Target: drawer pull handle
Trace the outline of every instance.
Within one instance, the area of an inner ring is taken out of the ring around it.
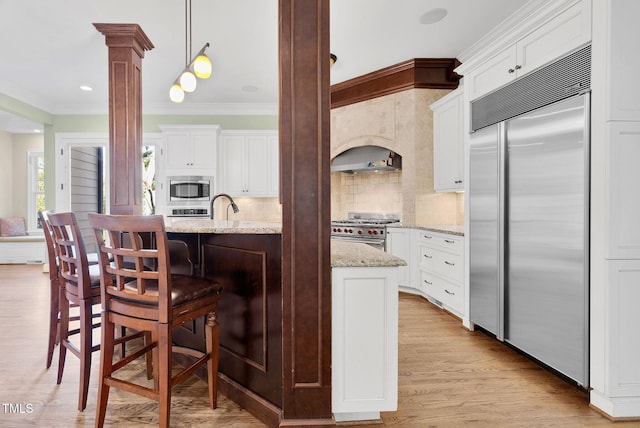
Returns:
[[[444,261],[444,263],[448,265],[453,266],[455,265],[455,263],[447,262],[449,261]]]
[[[429,259],[434,257],[426,254],[424,254],[425,259],[426,258],[430,258]]]
[[[456,242],[452,240],[449,240],[445,239],[444,241],[447,243],[448,243],[452,244]]]
[[[432,239],[434,237],[427,235],[423,235],[424,238],[428,239]]]
[[[428,280],[423,280],[423,282],[425,282],[427,284],[432,285],[432,282],[426,281]]]
[[[450,295],[455,295],[455,292],[452,292],[447,289],[445,289],[445,292]]]

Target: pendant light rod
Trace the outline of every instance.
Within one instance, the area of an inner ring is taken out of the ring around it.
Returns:
[[[183,102],[185,92],[192,92],[196,89],[197,83],[197,78],[205,79],[210,77],[212,69],[211,63],[208,57],[206,56],[205,51],[210,45],[207,41],[203,47],[195,56],[192,56],[192,13],[191,0],[185,0],[185,68],[176,79],[170,89],[170,99],[174,102]]]

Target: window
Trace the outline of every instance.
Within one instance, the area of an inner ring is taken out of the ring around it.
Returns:
[[[155,166],[156,154],[156,149],[155,145],[144,145],[142,157],[143,163],[142,175],[143,195],[143,215],[156,214],[156,200],[155,196],[156,186],[156,170]]]
[[[37,230],[43,230],[38,217],[38,212],[45,210],[45,187],[44,164],[44,152],[28,152],[28,196],[27,207],[28,211],[27,218],[27,223],[28,229],[32,231]]]

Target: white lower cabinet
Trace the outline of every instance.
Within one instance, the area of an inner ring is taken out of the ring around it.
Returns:
[[[407,265],[401,273],[400,286],[400,291],[421,295],[433,303],[449,311],[462,318],[465,316],[464,303],[464,236],[430,231],[422,229],[400,228],[387,227],[387,252],[405,260]]]
[[[632,320],[638,320],[638,302],[640,302],[640,260],[609,260],[609,310],[615,314],[609,325],[608,334],[611,349],[617,349],[616,353],[611,354],[611,395],[615,397],[640,397],[640,341],[638,337],[638,324]]]
[[[398,389],[398,267],[343,267],[332,269],[332,410],[336,421],[373,420],[379,419],[381,411],[393,411],[397,409]]]
[[[418,240],[420,255],[420,291],[426,295],[429,300],[461,317],[464,315],[464,295],[463,291],[464,259],[464,238],[460,236],[439,233],[428,231],[421,231]]]
[[[406,287],[413,287],[412,271],[411,266],[416,264],[411,262],[413,243],[413,229],[403,228],[387,228],[386,243],[386,252],[398,257],[406,261],[407,265],[399,267],[399,274],[398,283],[401,288]]]

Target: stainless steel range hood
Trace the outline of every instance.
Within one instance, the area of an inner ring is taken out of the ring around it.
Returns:
[[[402,159],[400,155],[384,147],[372,145],[351,148],[336,156],[331,163],[331,172],[358,173],[366,173],[401,170]]]

